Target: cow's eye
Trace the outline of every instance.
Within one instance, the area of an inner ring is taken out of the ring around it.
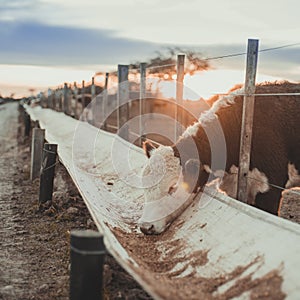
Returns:
[[[176,192],[177,188],[178,188],[177,184],[172,185],[169,189],[168,194],[170,194],[170,195]]]

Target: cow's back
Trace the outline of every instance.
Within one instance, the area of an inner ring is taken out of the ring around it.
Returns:
[[[289,93],[300,93],[300,84],[296,84],[285,82],[283,83],[261,85],[256,87],[256,94],[273,94],[269,96],[255,96],[255,104],[253,126],[253,131],[250,168],[256,168],[267,175],[269,183],[284,187],[288,177],[287,173],[288,163],[291,162],[300,170],[300,96],[292,95],[283,95]],[[223,128],[227,146],[227,162],[226,169],[228,170],[233,164],[238,165],[242,114],[242,110],[243,96],[238,96],[232,105],[222,108],[218,113],[219,119]],[[271,186],[269,194],[269,198],[262,194],[257,196],[257,206],[273,213],[277,212],[281,190]]]

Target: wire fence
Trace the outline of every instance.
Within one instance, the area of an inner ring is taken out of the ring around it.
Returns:
[[[95,84],[95,78],[88,82],[82,81],[81,85],[75,82],[72,84],[65,84],[54,90],[49,89],[46,104],[43,105],[57,110],[62,110],[66,113],[71,115],[76,118],[83,114],[84,110],[99,93],[106,94],[105,99],[108,102],[109,94],[113,95],[110,100],[116,101],[118,97],[118,84],[120,83],[118,79],[118,70],[104,73],[98,72],[97,75],[103,76],[102,85],[100,86]],[[156,81],[160,82],[162,78],[156,78],[154,73],[151,79],[146,72],[150,70],[158,70],[156,71],[163,74],[166,68],[174,67],[174,71],[178,67],[176,62],[173,63],[161,64],[156,65],[152,63],[149,65],[142,63],[139,68],[131,65],[127,65],[127,77],[124,79],[137,84],[137,88],[140,88],[140,96],[136,98],[144,99],[147,92],[154,97],[158,94],[149,90],[144,86],[145,91],[141,91],[140,83],[144,79],[144,85],[157,85]],[[291,93],[288,92],[284,93],[251,93],[252,96],[268,97],[273,96],[299,96],[300,92]],[[246,52],[240,52],[205,58],[202,59],[208,61],[246,55]],[[292,44],[282,45],[259,50],[258,52],[267,52],[299,46],[300,43],[294,43]],[[211,93],[211,97],[216,96],[225,96],[230,93],[226,93],[215,92]],[[128,78],[130,71],[136,71],[134,80],[130,81]],[[64,107],[70,104],[65,102],[75,102],[75,108]],[[112,124],[105,124],[105,127],[109,127],[112,129],[117,130],[118,128]],[[240,92],[239,96],[247,96],[248,94]],[[141,78],[141,73],[145,74],[145,78]],[[178,74],[177,72],[173,79],[174,81]],[[159,88],[160,87],[156,86],[156,93]],[[188,72],[185,68],[184,73]],[[143,113],[142,108],[139,112]],[[103,106],[108,105],[105,102]],[[64,100],[69,97],[68,101]]]
[[[247,52],[241,52],[237,53],[231,53],[218,56],[206,57],[200,58],[201,60],[206,61],[210,61],[217,60],[221,59],[247,55]],[[261,49],[257,52],[268,52],[278,50],[300,46],[300,43],[292,43],[294,44],[289,44]],[[176,63],[174,58],[174,63],[162,64],[152,65],[154,64],[147,65],[146,63],[146,69],[149,70],[158,69],[162,69],[170,67],[176,67]],[[140,67],[136,67],[134,66],[128,65],[130,71],[140,71]],[[115,75],[113,76],[117,76],[117,70],[112,71],[106,73],[110,75],[110,76]],[[98,71],[97,76],[106,74],[104,73],[99,72]],[[91,84],[91,81],[85,83],[88,85]],[[61,86],[57,88],[63,88],[63,85],[61,85]],[[75,85],[80,86],[76,82]],[[72,85],[71,83],[70,86]]]
[[[95,85],[94,77],[89,83],[82,81],[81,85],[76,83],[69,85],[65,84],[54,91],[49,91],[46,101],[42,106],[52,108],[66,113],[78,119],[85,115],[86,120],[93,125],[97,125],[93,121],[88,119],[88,114],[87,109],[92,100],[97,98],[98,91],[102,92],[103,105],[101,109],[105,110],[105,107],[112,101],[116,101],[120,105],[120,100],[124,95],[119,87],[124,81],[128,81],[129,72],[134,72],[134,80],[130,82],[137,83],[137,94],[136,99],[139,100],[139,105],[138,114],[147,113],[141,102],[146,100],[146,95],[147,91],[146,84],[146,80],[149,80],[147,72],[151,72],[154,79],[156,71],[164,76],[164,71],[169,72],[168,68],[172,68],[172,71],[177,71],[174,74],[176,78],[180,77],[178,73],[178,61],[173,63],[161,64],[156,65],[152,64],[148,65],[145,62],[138,67],[130,65],[125,66],[125,70],[126,76],[119,80],[120,69],[111,72],[101,73],[105,78],[102,83],[101,87]],[[105,119],[98,127],[109,131],[116,132],[120,131],[120,119],[122,115],[118,104],[117,113],[113,117],[117,119],[113,122],[109,122]],[[249,94],[242,92],[234,96],[257,96],[261,97],[300,96],[300,91],[298,92],[264,93],[253,93]],[[158,146],[164,144],[163,143],[143,134],[142,122],[140,124],[139,133],[132,131],[126,133],[127,138],[130,135],[135,137],[135,140],[139,140],[139,146],[146,138]],[[247,52],[239,52],[204,58],[203,61],[210,61],[247,55]],[[269,52],[299,46],[300,43],[292,43],[294,44],[283,45],[259,50],[258,52]],[[174,104],[176,120],[180,115],[177,110],[176,101],[182,100],[182,96],[183,92],[181,90],[181,99],[178,99],[178,89],[181,89],[176,85],[177,92]],[[287,190],[286,188],[275,184],[262,181],[251,177],[246,177],[267,184],[271,187],[283,190]],[[228,93],[211,93],[215,96],[224,96],[229,95]],[[125,112],[127,120],[130,114],[128,105],[128,102]],[[70,106],[72,101],[75,102],[75,109]],[[113,92],[109,95],[112,86],[116,86]],[[128,97],[129,90],[127,91],[125,97]],[[184,73],[189,72],[185,68]],[[153,93],[154,97],[158,96]]]

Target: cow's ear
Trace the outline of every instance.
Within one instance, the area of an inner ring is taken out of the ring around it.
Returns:
[[[200,161],[196,159],[189,159],[185,164],[185,169],[186,173],[190,174],[191,175],[198,176],[200,169]]]
[[[150,158],[151,154],[151,152],[155,149],[154,145],[150,142],[149,141],[145,141],[144,143],[143,141],[143,148],[145,153],[148,158]]]

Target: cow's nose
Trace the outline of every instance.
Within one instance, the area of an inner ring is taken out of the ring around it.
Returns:
[[[142,223],[141,225],[140,223],[140,227],[139,225],[141,231],[145,234],[149,235],[151,234],[155,234],[155,228],[153,224],[149,223]]]

